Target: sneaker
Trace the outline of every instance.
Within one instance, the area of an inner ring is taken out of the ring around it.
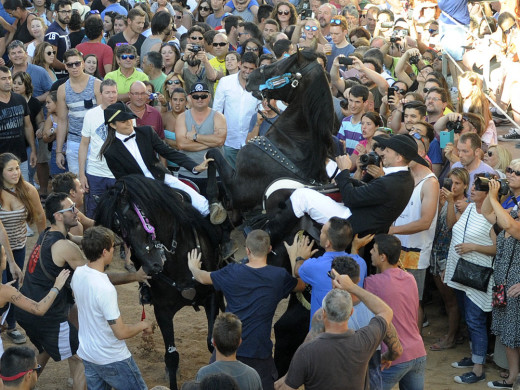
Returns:
[[[485,380],[485,373],[481,373],[483,374],[481,376],[477,376],[474,372],[471,371],[463,374],[459,376],[455,376],[454,379],[455,382],[463,384],[471,384],[479,382]]]
[[[422,327],[425,328],[429,326],[430,324],[427,318],[426,317],[423,321]]]
[[[511,389],[513,388],[513,384],[507,384],[505,378],[504,380],[496,381],[491,381],[487,383],[487,386],[490,388],[507,389]]]
[[[474,365],[471,358],[466,357],[461,360],[457,362],[452,363],[451,366],[455,368],[472,368]]]
[[[514,141],[519,141],[520,139],[520,135],[517,131],[516,128],[511,128],[508,134],[504,135],[498,137],[498,140],[507,142]]]
[[[9,331],[6,332],[7,335],[11,340],[13,342],[16,344],[22,344],[26,343],[27,339],[26,338],[21,332],[16,329]]]
[[[34,236],[35,233],[34,232],[29,226],[28,224],[27,226],[27,230],[26,235],[27,237],[31,237]]]

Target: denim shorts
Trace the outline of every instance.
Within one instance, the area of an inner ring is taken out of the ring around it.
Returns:
[[[88,390],[109,390],[113,388],[116,390],[148,390],[137,365],[131,356],[124,360],[104,365],[99,365],[83,360],[87,385]]]

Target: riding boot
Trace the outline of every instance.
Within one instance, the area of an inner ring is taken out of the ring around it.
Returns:
[[[270,235],[271,245],[274,245],[282,241],[285,235],[297,222],[299,218],[295,216],[293,209],[291,200],[289,199],[285,204],[285,208],[280,210],[275,214],[273,218],[269,220],[263,229]]]

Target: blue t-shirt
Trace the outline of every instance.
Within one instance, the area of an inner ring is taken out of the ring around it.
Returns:
[[[256,6],[258,7],[259,5],[260,4],[256,1],[258,0],[251,0],[248,5],[247,9],[250,10],[251,10],[251,7]],[[233,11],[235,10],[235,5],[234,7],[233,1],[229,1],[224,5],[228,7]]]
[[[287,297],[296,286],[297,280],[288,273],[284,268],[267,265],[261,268],[253,268],[247,265],[232,263],[217,271],[211,272],[211,279],[216,290],[222,291],[226,299],[227,305],[226,311],[233,313],[242,321],[242,342],[237,352],[237,356],[261,359],[266,359],[272,356],[271,330],[273,317],[278,304],[282,299]]]
[[[63,62],[63,56],[66,51],[71,48],[71,44],[68,32],[62,28],[55,20],[48,28],[44,37],[44,41],[48,42],[52,45],[57,47],[56,59]],[[63,78],[68,77],[68,72],[65,70],[55,70],[56,78]]]
[[[434,139],[430,144],[430,146],[427,154],[433,164],[441,164],[443,163],[442,156],[442,152],[441,150],[439,141],[435,138]]]
[[[212,27],[212,29],[214,29],[221,26],[221,23],[223,18],[225,14],[218,18],[213,15],[215,14],[211,14],[207,17],[206,22],[206,23]]]
[[[470,18],[467,0],[439,0],[438,5],[441,10],[445,12],[458,22],[464,25],[468,25],[470,22]],[[439,20],[446,24],[456,24],[448,18],[442,13],[441,14]]]
[[[349,44],[346,46],[342,48],[338,48],[335,44],[332,44],[332,49],[331,54],[327,56],[327,71],[330,72],[332,65],[333,61],[337,56],[341,54],[346,56],[347,57],[354,52],[355,49],[353,45]]]
[[[50,90],[53,83],[47,71],[43,68],[39,66],[32,64],[28,64],[26,72],[31,76],[32,83],[33,87],[33,97],[37,98],[45,93]]]
[[[301,279],[306,283],[312,285],[311,302],[311,319],[314,314],[322,305],[323,298],[332,288],[332,283],[327,274],[331,269],[331,265],[334,258],[341,256],[348,256],[353,258],[360,265],[360,280],[358,284],[361,288],[367,273],[367,266],[364,259],[357,255],[352,255],[342,251],[340,252],[325,252],[321,257],[308,259],[301,265],[298,272]]]
[[[111,4],[107,7],[106,7],[104,11],[101,12],[101,19],[104,20],[104,15],[105,17],[106,12],[113,12],[126,16],[128,15],[128,13],[127,9],[122,6],[118,3],[117,2],[112,4]]]
[[[259,131],[259,136],[264,136],[271,127],[274,122],[278,119],[278,115],[272,118],[269,118],[270,122],[271,122],[270,124],[268,121],[264,120],[260,126]],[[256,124],[257,117],[256,113],[252,115],[250,122],[249,129],[249,134],[253,129]]]

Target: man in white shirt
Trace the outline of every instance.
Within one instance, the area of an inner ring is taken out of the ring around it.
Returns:
[[[107,126],[104,120],[104,110],[110,105],[116,103],[118,94],[116,81],[110,79],[106,79],[100,84],[101,100],[101,104],[86,112],[81,135],[82,135],[79,150],[79,178],[85,192],[85,213],[89,218],[93,218],[96,206],[95,196],[100,196],[110,187],[115,184],[115,180],[114,176],[108,167],[103,157],[98,155],[107,136]]]
[[[227,127],[227,135],[224,147],[224,154],[229,163],[235,168],[236,158],[239,150],[245,143],[249,129],[250,120],[260,102],[249,92],[245,89],[248,77],[258,66],[258,59],[257,55],[251,52],[247,52],[242,56],[241,63],[241,69],[238,73],[224,77],[221,79],[217,88],[213,105],[214,110],[223,113],[226,119]]]
[[[116,388],[124,388],[128,390],[147,389],[140,372],[127,347],[123,340],[133,337],[141,332],[146,335],[152,334],[152,323],[146,319],[132,325],[125,324],[121,318],[117,302],[117,291],[104,272],[105,267],[111,263],[114,250],[114,233],[103,227],[97,226],[86,230],[82,243],[82,248],[89,262],[85,265],[76,268],[71,283],[78,308],[79,324],[79,343],[78,354],[83,360],[88,388],[102,388],[103,385]]]

